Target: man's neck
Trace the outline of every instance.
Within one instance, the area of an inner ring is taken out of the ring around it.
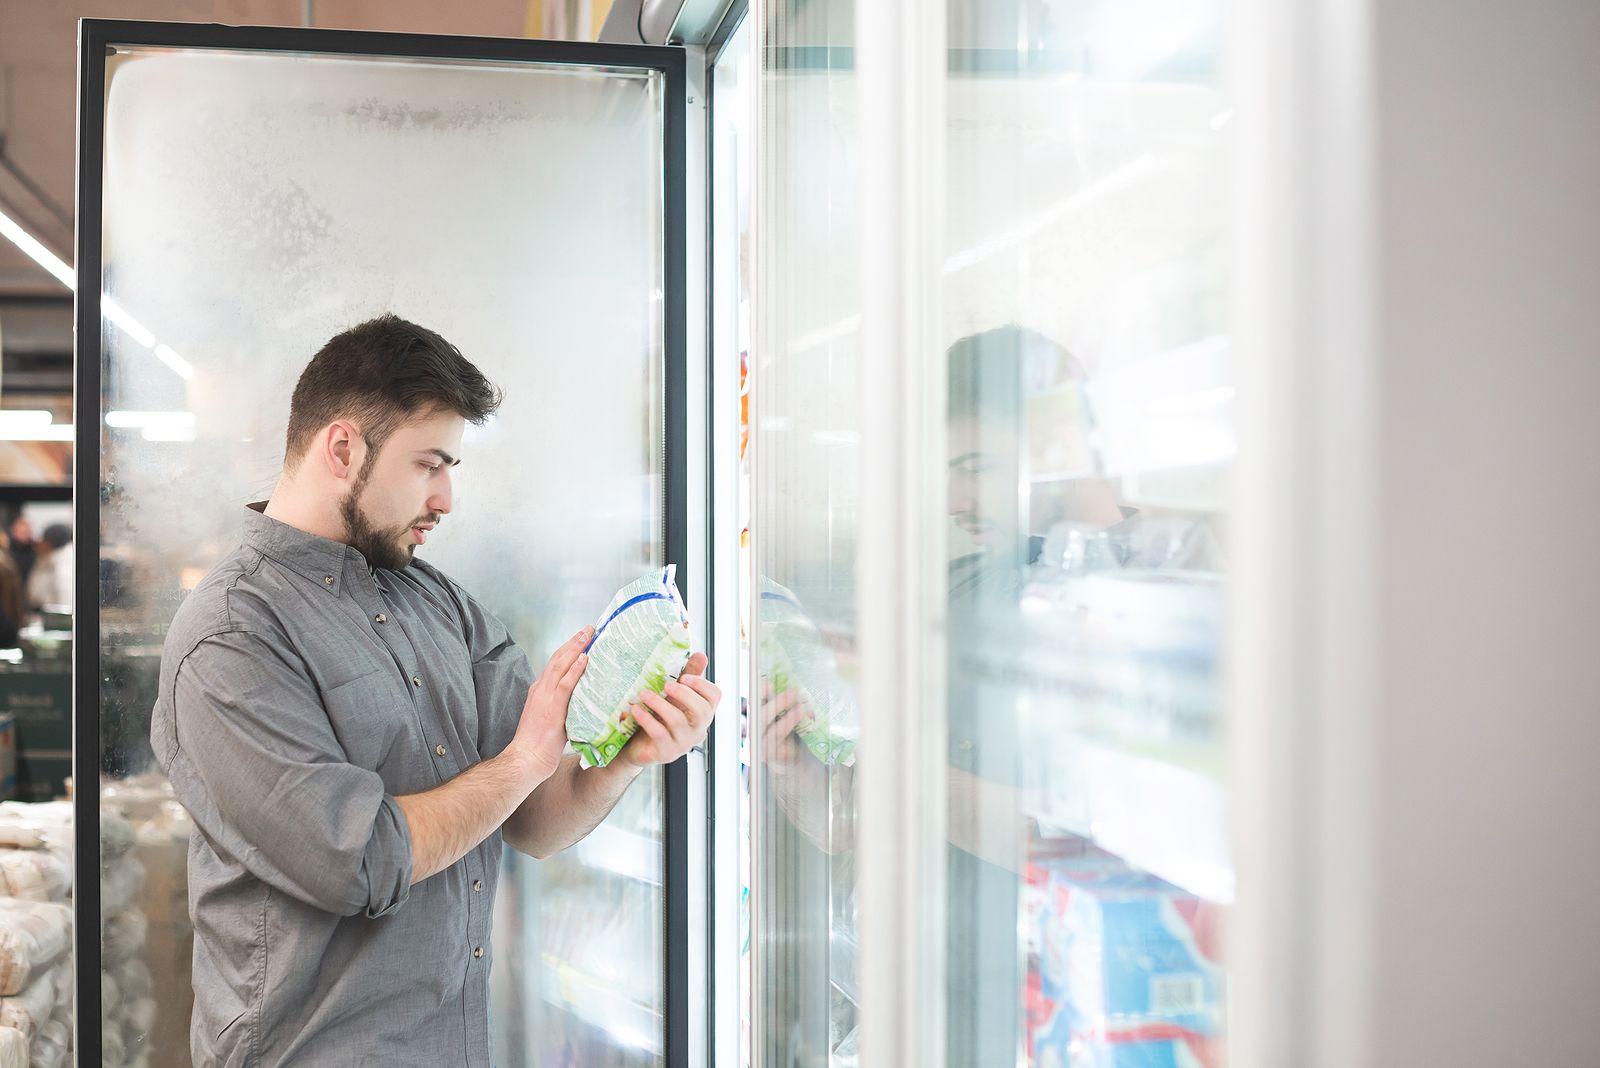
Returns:
[[[285,475],[274,489],[263,512],[268,517],[305,532],[334,541],[345,542],[345,530],[337,502],[325,497],[308,493],[291,478]]]

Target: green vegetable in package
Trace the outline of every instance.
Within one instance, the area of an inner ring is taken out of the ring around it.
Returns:
[[[566,720],[567,735],[585,768],[610,764],[637,728],[628,711],[642,690],[659,693],[683,671],[691,652],[690,622],[674,581],[675,565],[657,569],[620,589],[596,623],[596,632],[586,651],[590,661],[572,694]]]
[[[811,712],[796,728],[795,734],[822,764],[853,765],[860,724],[852,691],[840,676],[834,656],[825,643],[821,633],[790,590],[763,577],[760,602],[760,645],[762,668],[774,694],[791,691]]]

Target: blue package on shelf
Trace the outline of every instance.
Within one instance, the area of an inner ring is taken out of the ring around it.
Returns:
[[[1039,860],[1031,880],[1038,895],[1038,991],[1031,1036],[1035,1065],[1053,1068],[1219,1068],[1223,975],[1215,945],[1216,907],[1152,875],[1136,871],[1102,853]]]

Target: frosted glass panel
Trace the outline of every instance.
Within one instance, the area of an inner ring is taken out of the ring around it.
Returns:
[[[126,48],[108,59],[105,108],[102,537],[103,764],[107,799],[137,823],[148,872],[137,898],[150,927],[142,947],[117,946],[117,966],[153,973],[154,1020],[110,1009],[106,1029],[130,1056],[149,1049],[154,1064],[188,1064],[188,939],[182,864],[186,824],[151,771],[148,723],[165,627],[187,590],[238,541],[243,505],[268,497],[280,469],[290,393],[306,361],[332,334],[388,311],[438,330],[506,392],[494,421],[467,432],[452,513],[419,555],[445,570],[503,619],[537,668],[560,639],[591,619],[617,586],[662,559],[662,76],[655,73],[542,65]],[[493,990],[497,1064],[657,1064],[661,1055],[660,781],[637,783],[590,846],[542,863],[512,856],[497,899]]]

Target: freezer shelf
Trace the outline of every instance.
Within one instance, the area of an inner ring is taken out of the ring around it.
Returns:
[[[1195,895],[1219,903],[1233,902],[1235,880],[1228,835],[1229,804],[1223,784],[1199,772],[1088,740],[1068,737],[1056,744],[1033,813],[1044,831],[1059,830],[1081,835],[1135,867],[1151,873]]]
[[[613,1038],[620,1045],[645,1050],[658,1057],[662,1051],[663,1018],[660,1014],[621,995],[615,987],[583,973],[567,962],[544,953],[545,977],[542,993],[546,1002],[566,1011]]]

